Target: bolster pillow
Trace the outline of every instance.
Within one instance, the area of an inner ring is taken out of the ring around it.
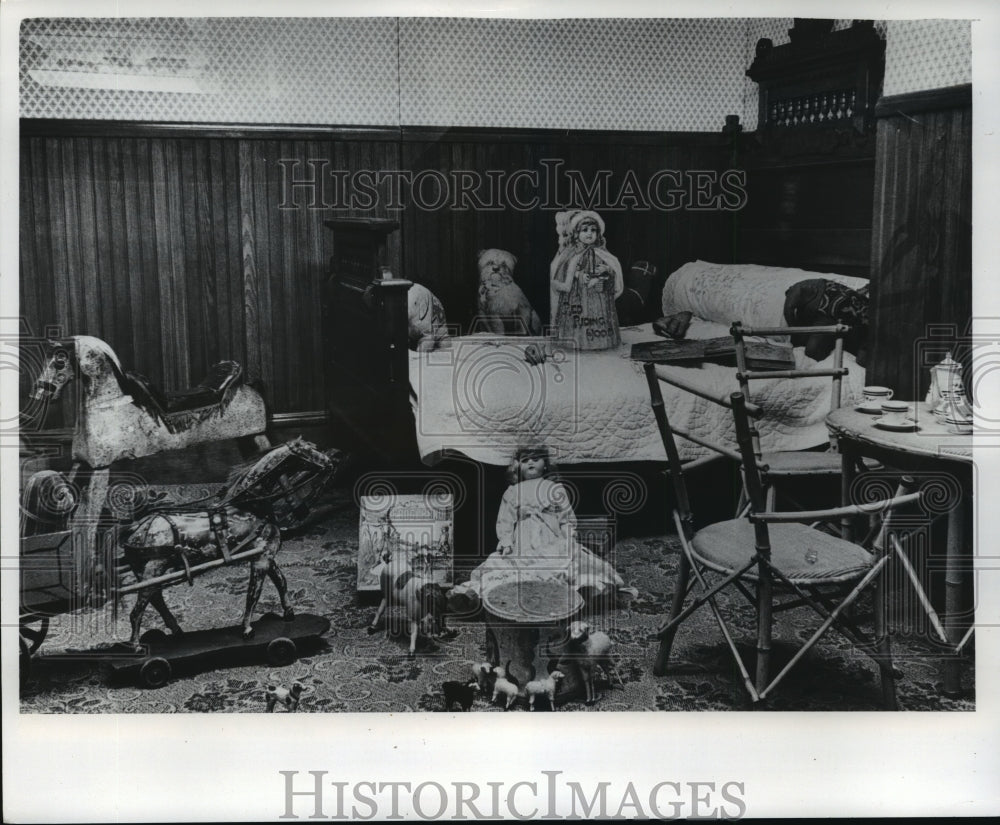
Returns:
[[[698,260],[685,264],[668,277],[662,292],[662,315],[668,316],[687,311],[702,319],[724,324],[739,320],[746,326],[769,327],[785,327],[784,309],[787,290],[797,283],[811,279],[821,278],[840,282],[854,291],[869,284],[867,279],[831,273],[816,273],[794,268],[764,266],[749,264],[716,264]]]

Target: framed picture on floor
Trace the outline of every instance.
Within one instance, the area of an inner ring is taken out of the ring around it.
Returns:
[[[443,585],[451,585],[453,580],[453,499],[450,493],[429,495],[388,493],[376,495],[361,496],[357,590],[361,592],[375,592],[379,590],[379,566],[388,558],[397,558],[402,554],[414,571]]]

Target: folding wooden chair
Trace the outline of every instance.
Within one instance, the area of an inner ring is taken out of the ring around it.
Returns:
[[[843,364],[844,338],[851,328],[841,324],[812,327],[749,328],[736,321],[730,329],[736,349],[737,379],[745,400],[751,403],[750,381],[772,379],[830,377],[832,381],[830,410],[837,410],[841,405],[842,378],[849,373]],[[815,368],[765,371],[749,369],[745,338],[753,336],[762,337],[793,334],[834,335],[833,365],[828,368]],[[780,451],[762,452],[759,438],[755,431],[753,438],[753,450],[762,469],[762,480],[765,486],[768,508],[774,510],[778,485],[784,482],[809,478],[839,478],[842,474],[842,458],[837,449],[836,441],[832,436],[826,450]],[[741,509],[746,507],[745,497],[740,503]]]
[[[675,497],[674,521],[683,548],[671,610],[659,630],[660,643],[653,673],[664,675],[674,638],[681,623],[706,602],[713,613],[755,706],[767,698],[790,671],[831,627],[835,627],[876,661],[881,674],[883,704],[889,709],[896,709],[895,687],[887,625],[883,574],[889,558],[890,511],[899,506],[920,501],[921,493],[906,493],[881,501],[817,511],[783,513],[767,511],[761,471],[753,448],[754,434],[749,415],[760,410],[748,404],[742,393],[732,393],[730,400],[749,500],[749,514],[694,530],[690,501],[675,439],[663,401],[658,374],[652,363],[645,366],[653,410],[669,461]],[[777,675],[770,674],[773,615],[779,611],[808,605],[822,619],[816,630]],[[730,586],[756,606],[757,655],[754,676],[750,676],[715,597]],[[831,535],[807,524],[872,513],[883,515],[870,548]],[[867,637],[844,613],[869,586],[873,588],[875,617],[873,638]],[[689,606],[683,604],[695,590]]]

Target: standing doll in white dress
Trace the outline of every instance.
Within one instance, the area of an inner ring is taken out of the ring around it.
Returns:
[[[552,470],[548,450],[543,447],[519,450],[509,466],[507,475],[512,484],[503,494],[496,526],[498,544],[495,552],[473,571],[468,583],[455,587],[452,592],[477,603],[479,597],[497,585],[509,582],[556,581],[568,584],[590,600],[611,595],[636,596],[636,590],[624,587],[624,581],[609,563],[584,548],[575,538],[576,518],[564,486],[548,477]]]

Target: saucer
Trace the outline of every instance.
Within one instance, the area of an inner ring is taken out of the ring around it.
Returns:
[[[905,432],[914,431],[919,429],[919,425],[910,418],[899,424],[885,421],[881,419],[877,419],[872,423],[878,428],[892,431]]]
[[[950,432],[960,434],[972,434],[974,422],[972,419],[953,419],[945,418],[944,421]]]
[[[881,415],[882,413],[881,406],[869,406],[862,404],[858,404],[854,409],[858,412],[869,415]]]

